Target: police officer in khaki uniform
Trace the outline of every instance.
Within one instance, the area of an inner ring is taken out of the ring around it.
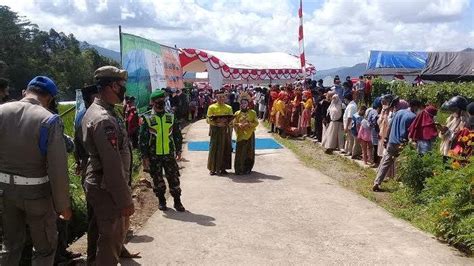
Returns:
[[[18,265],[24,245],[26,226],[28,224],[34,248],[32,261],[33,265],[53,265],[57,243],[57,233],[56,220],[58,216],[65,220],[69,220],[71,216],[66,148],[63,136],[63,126],[58,116],[53,114],[46,109],[57,93],[57,88],[52,80],[44,76],[39,76],[31,80],[21,101],[6,103],[0,106],[0,167],[0,190],[3,195],[0,199],[3,211],[2,216],[2,221],[4,237],[4,249],[0,253],[0,265]]]
[[[95,265],[116,265],[119,260],[119,256],[122,250],[122,245],[126,232],[125,222],[135,212],[130,189],[128,185],[131,159],[130,146],[123,120],[114,109],[114,105],[123,101],[126,89],[127,72],[112,66],[105,66],[96,70],[94,76],[97,81],[99,94],[92,105],[88,108],[81,123],[83,135],[82,139],[89,158],[87,165],[84,188],[85,187],[87,200],[92,207],[94,215],[90,222],[96,222],[99,234],[97,242],[97,251],[95,261]]]

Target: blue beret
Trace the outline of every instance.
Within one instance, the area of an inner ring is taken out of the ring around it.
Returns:
[[[53,80],[45,76],[38,76],[34,78],[28,83],[28,87],[33,86],[37,87],[47,92],[53,96],[53,97],[57,95],[58,91],[57,87]]]

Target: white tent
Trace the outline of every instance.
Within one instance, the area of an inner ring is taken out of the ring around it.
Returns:
[[[290,82],[303,77],[300,61],[299,57],[280,52],[266,53],[235,53],[219,52],[195,49],[181,49],[180,58],[181,65],[184,71],[195,72],[200,72],[207,71],[210,85],[214,89],[220,89],[224,83],[244,84],[251,83],[275,83]],[[316,72],[315,67],[310,64],[306,64],[306,76],[310,76]]]

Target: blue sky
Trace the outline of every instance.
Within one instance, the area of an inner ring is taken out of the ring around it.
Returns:
[[[298,24],[297,12],[299,1],[293,0],[94,0],[2,0],[1,3],[9,6],[21,15],[25,16],[45,30],[51,28],[68,33],[72,33],[79,39],[117,51],[119,46],[117,30],[118,24],[122,25],[124,31],[151,39],[164,44],[231,52],[262,52],[277,51],[298,54],[297,30]],[[458,51],[467,47],[474,47],[474,0],[303,0],[304,10],[305,44],[307,59],[319,69],[353,65],[367,60],[368,51],[374,50]]]

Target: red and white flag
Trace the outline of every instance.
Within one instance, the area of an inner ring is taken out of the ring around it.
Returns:
[[[300,6],[298,11],[299,21],[300,19],[299,32],[299,37],[298,35],[299,45],[300,58],[302,73],[303,73],[303,77],[306,78],[306,71],[305,67],[306,63],[305,60],[304,43],[303,24],[303,11],[302,0],[300,0]]]

